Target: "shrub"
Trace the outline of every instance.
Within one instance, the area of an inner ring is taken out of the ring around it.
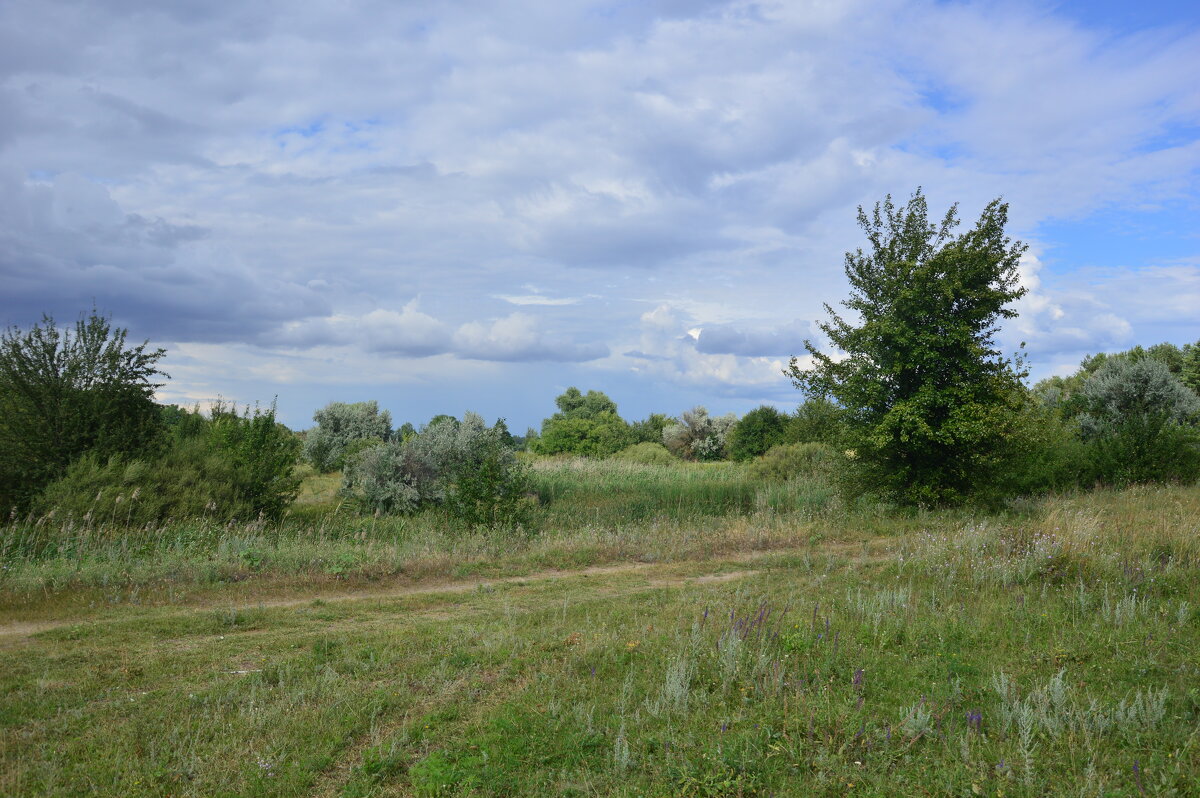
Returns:
[[[389,514],[414,512],[424,504],[436,502],[441,497],[432,466],[421,461],[407,442],[392,441],[364,450],[347,463],[343,471],[342,492],[356,498],[367,508],[378,513]]]
[[[542,432],[533,443],[533,449],[536,453],[545,455],[568,454],[593,457],[607,457],[621,450],[632,442],[632,436],[626,423],[614,414],[606,412],[591,418],[556,418],[548,420],[543,426]]]
[[[72,463],[64,475],[46,488],[38,502],[39,511],[69,514],[80,519],[138,525],[157,524],[171,518],[208,517],[223,521],[233,519],[278,518],[296,495],[299,485],[294,466],[299,444],[290,431],[274,422],[274,409],[237,414],[233,408],[218,404],[209,419],[197,413],[185,413],[172,424],[172,434],[165,452],[153,458],[132,459],[118,455],[104,458],[92,451]]]
[[[1145,357],[1139,360],[1115,359],[1104,364],[1084,385],[1080,393],[1083,411],[1078,418],[1080,434],[1088,446],[1095,479],[1109,483],[1121,483],[1177,480],[1190,481],[1200,475],[1200,451],[1196,425],[1200,415],[1200,398],[1172,375],[1167,365]]]
[[[661,444],[663,439],[662,434],[664,429],[668,426],[678,423],[676,419],[660,413],[651,413],[646,419],[629,424],[635,443],[643,442]]]
[[[318,470],[326,473],[343,468],[349,456],[361,451],[360,441],[386,441],[391,435],[391,418],[387,410],[380,411],[376,401],[352,403],[332,402],[314,413],[313,420],[317,423],[316,427],[308,431],[304,445],[304,455]]]
[[[232,467],[233,483],[236,493],[256,514],[277,519],[294,499],[299,489],[299,481],[294,472],[301,444],[288,428],[276,422],[276,408],[273,402],[268,409],[247,408],[239,415],[234,405],[226,406],[219,402],[211,409],[206,431],[209,442]]]
[[[1085,446],[1078,436],[1075,423],[1065,418],[1057,404],[1046,401],[1045,393],[1041,397],[1031,394],[1024,410],[1017,418],[1002,456],[1005,466],[998,474],[989,496],[983,490],[980,497],[992,503],[1001,503],[1006,497],[1031,495],[1078,486],[1088,479]]]
[[[112,456],[136,457],[154,453],[161,444],[162,423],[152,395],[159,385],[154,378],[165,375],[155,365],[166,354],[163,349],[147,350],[148,342],[127,347],[127,330],[112,327],[108,319],[93,313],[69,329],[60,329],[49,315],[25,333],[13,326],[0,335],[0,493],[0,504],[6,513],[10,507],[29,508],[43,488],[63,475],[72,462],[90,451],[103,461]]]
[[[748,460],[763,455],[772,447],[784,443],[789,418],[774,407],[764,405],[749,412],[738,421],[728,433],[726,448],[730,458],[736,460]]]
[[[444,505],[453,520],[472,528],[510,529],[528,524],[533,503],[526,495],[530,489],[529,467],[517,458],[512,448],[502,435],[493,434],[494,428],[475,435],[465,456],[457,458],[452,462],[448,472],[448,485]]]
[[[793,415],[789,418],[785,432],[785,443],[823,442],[835,447],[845,436],[846,428],[845,411],[829,400],[821,397],[810,397],[800,404]]]
[[[749,472],[753,478],[770,481],[785,481],[797,478],[824,478],[830,476],[840,461],[846,455],[841,455],[828,444],[813,442],[776,445],[750,465]]]
[[[662,443],[642,442],[628,447],[613,455],[614,459],[646,465],[661,465],[666,466],[675,464],[679,462]]]
[[[737,422],[736,416],[732,413],[712,418],[704,407],[696,407],[681,414],[679,423],[666,427],[663,432],[663,443],[671,453],[682,459],[707,461],[720,460],[725,456],[727,437],[730,431]]]
[[[347,465],[344,475],[343,491],[361,500],[367,508],[384,513],[406,513],[430,506],[442,506],[453,519],[469,526],[490,528],[519,525],[527,521],[528,503],[524,498],[529,486],[528,470],[505,440],[502,428],[487,428],[480,416],[467,412],[461,422],[448,417],[435,420],[418,434],[403,441],[394,440],[365,450]]]
[[[629,425],[618,416],[616,404],[603,392],[593,391],[583,394],[574,386],[555,399],[559,411],[543,422],[541,434],[529,443],[533,452],[544,455],[571,454],[584,456],[607,457],[636,442]]]

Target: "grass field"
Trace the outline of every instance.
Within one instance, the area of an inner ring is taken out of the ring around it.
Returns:
[[[1189,796],[1200,787],[1200,488],[1145,488],[1045,499],[1006,515],[898,514],[874,507],[845,508],[822,485],[756,486],[735,465],[677,471],[603,464],[539,464],[538,487],[546,502],[535,536],[452,535],[434,516],[392,520],[357,517],[312,484],[307,505],[282,525],[221,527],[196,522],[140,532],[101,526],[83,531],[32,518],[5,527],[0,619],[0,795],[729,795]]]

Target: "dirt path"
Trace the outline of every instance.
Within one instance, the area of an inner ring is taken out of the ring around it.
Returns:
[[[724,571],[714,570],[720,566],[736,563],[745,564],[773,556],[806,554],[835,555],[862,550],[862,543],[829,543],[816,548],[763,550],[725,556],[705,561],[673,561],[657,563],[631,562],[569,570],[547,570],[516,576],[477,580],[442,581],[433,583],[398,585],[381,590],[333,593],[317,591],[299,598],[269,599],[231,605],[217,601],[166,609],[161,613],[154,613],[156,618],[175,617],[212,609],[275,609],[305,606],[317,601],[328,603],[380,600],[432,594],[461,594],[503,585],[553,581],[563,579],[587,578],[639,572],[654,575],[649,581],[649,587],[663,588],[690,582],[709,583],[736,580],[759,572],[755,569]],[[108,624],[127,622],[127,618],[90,619],[85,617],[40,621],[17,621],[0,624],[0,646],[17,645],[42,632],[83,623]],[[714,573],[693,575],[661,574],[697,562],[713,565]],[[878,551],[870,559],[879,559]]]

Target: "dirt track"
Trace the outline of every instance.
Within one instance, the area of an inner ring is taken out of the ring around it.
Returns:
[[[270,609],[306,606],[317,600],[326,603],[377,600],[432,594],[460,594],[502,585],[605,576],[627,573],[645,573],[649,575],[648,588],[663,588],[688,582],[707,583],[735,580],[757,573],[755,569],[724,571],[716,570],[722,565],[736,563],[750,563],[767,557],[791,554],[844,554],[861,549],[862,543],[831,543],[815,548],[756,551],[730,556],[725,556],[708,561],[714,568],[712,573],[693,575],[681,575],[663,572],[675,570],[692,560],[657,563],[631,562],[569,570],[548,570],[518,576],[399,585],[377,590],[353,592],[324,592],[319,590],[298,598],[266,599],[238,604],[231,604],[214,601],[165,609],[154,615],[159,618],[186,615],[196,612],[217,609]],[[41,621],[15,621],[0,625],[0,645],[9,646],[16,645],[39,633],[83,623],[104,624],[127,622],[124,618],[93,619],[84,617]]]

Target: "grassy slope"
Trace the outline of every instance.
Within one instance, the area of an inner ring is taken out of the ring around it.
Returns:
[[[297,582],[267,565],[237,583],[185,581],[183,588],[144,583],[133,603],[127,589],[86,583],[49,595],[29,591],[38,563],[20,563],[21,578],[4,583],[5,621],[40,619],[61,625],[0,638],[0,794],[256,795],[648,795],[1190,795],[1200,783],[1200,538],[1200,490],[1175,488],[1104,493],[1047,501],[1022,519],[977,519],[943,516],[902,519],[741,516],[701,520],[699,542],[665,544],[658,535],[677,537],[689,526],[680,518],[615,530],[593,528],[529,543],[476,573],[511,573],[573,563],[571,547],[592,552],[581,560],[636,558],[642,545],[664,561],[593,573],[494,582],[479,589],[403,593],[415,576],[309,575]],[[295,597],[355,590],[383,594],[357,601]],[[730,558],[738,546],[771,551]],[[289,606],[252,605],[289,596]]]

